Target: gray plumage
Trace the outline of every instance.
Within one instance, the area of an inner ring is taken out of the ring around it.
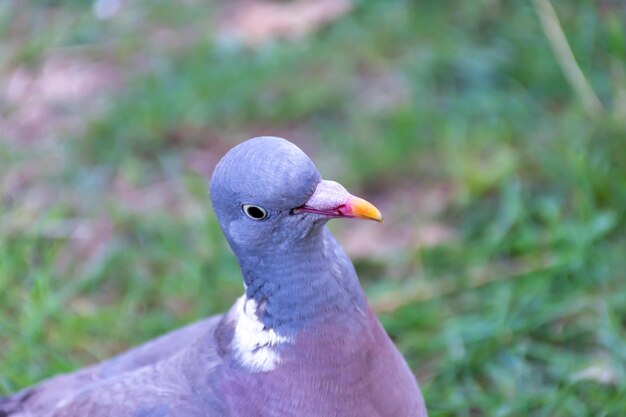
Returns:
[[[245,293],[226,314],[206,319],[174,331],[102,363],[44,381],[0,401],[0,417],[384,417],[426,417],[426,409],[414,376],[376,318],[368,304],[350,260],[324,225],[330,217],[358,217],[345,198],[347,192],[338,184],[323,180],[312,162],[298,147],[281,138],[261,137],[244,142],[227,153],[215,169],[211,182],[211,197],[214,209],[225,236],[238,259],[245,285]]]

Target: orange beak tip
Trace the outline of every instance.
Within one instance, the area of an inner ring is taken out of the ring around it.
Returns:
[[[380,211],[372,204],[366,200],[355,196],[350,195],[346,203],[347,208],[348,206],[349,213],[346,213],[353,217],[363,219],[368,219],[376,221],[382,223],[384,219]]]

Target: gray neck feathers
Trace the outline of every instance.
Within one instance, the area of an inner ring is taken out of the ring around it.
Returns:
[[[311,234],[295,243],[276,245],[274,250],[265,252],[263,256],[242,258],[239,259],[246,288],[246,297],[255,300],[258,306],[257,315],[266,327],[287,334],[296,332],[305,326],[325,321],[345,315],[365,311],[366,300],[351,262],[341,246],[336,241],[326,226],[314,229]]]

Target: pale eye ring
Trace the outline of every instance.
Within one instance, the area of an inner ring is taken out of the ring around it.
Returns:
[[[266,218],[267,218],[268,214],[266,210],[264,208],[257,206],[249,204],[243,204],[242,208],[245,214],[250,218],[254,220],[262,220]]]

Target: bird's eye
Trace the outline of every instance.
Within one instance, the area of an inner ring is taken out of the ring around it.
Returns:
[[[261,220],[265,219],[268,215],[266,210],[261,207],[253,205],[247,204],[243,204],[242,208],[245,214],[250,218],[256,220]]]

